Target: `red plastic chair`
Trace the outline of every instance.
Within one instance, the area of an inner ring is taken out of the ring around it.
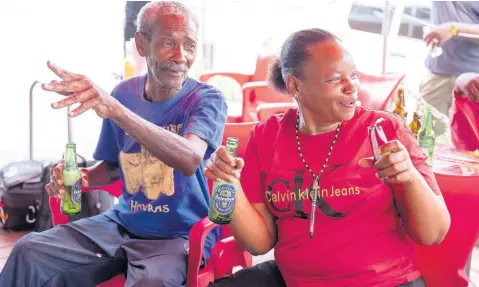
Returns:
[[[361,85],[358,95],[362,107],[378,110],[387,110],[390,102],[394,100],[398,90],[401,83],[404,79],[405,75],[377,76],[370,75],[358,72],[358,77],[360,81]]]
[[[194,224],[190,232],[189,241],[189,249],[187,273],[187,287],[202,287],[207,286],[210,281],[233,273],[233,267],[240,266],[244,268],[252,266],[252,255],[237,245],[227,225],[222,226],[222,239],[216,243],[212,250],[211,256],[207,261],[204,267],[200,269],[203,254],[205,238],[208,233],[214,228],[218,226],[206,217]],[[228,136],[234,136],[239,138],[240,142],[238,152],[238,156],[243,157],[251,129],[256,123],[228,123],[225,127],[223,139],[223,145]],[[60,211],[60,201],[52,196],[49,203],[52,214],[52,219],[53,225],[64,224],[68,223],[68,216],[63,215]],[[117,197],[121,195],[122,180],[118,180],[113,183],[99,188],[84,188],[81,192],[85,192],[95,189],[101,189]],[[97,286],[102,287],[115,287],[124,286],[125,282],[125,275],[119,275]],[[209,181],[210,191],[213,184]]]
[[[263,120],[274,114],[284,113],[287,109],[298,106],[290,96],[282,94],[276,93],[269,87],[266,82],[259,82],[255,83],[249,83],[244,86],[243,93],[243,119],[252,120],[253,108],[256,108],[256,115],[253,120]],[[361,84],[358,93],[358,97],[361,102],[361,106],[365,108],[381,110],[387,110],[390,102],[395,99],[400,83],[404,80],[404,75],[385,77],[367,75],[359,72],[358,76]]]
[[[452,106],[450,110],[451,128],[451,136],[454,146],[461,149],[472,151],[479,149],[479,104],[472,101],[465,97],[454,95]]]
[[[387,110],[390,102],[395,99],[400,83],[404,80],[404,75],[386,76],[373,76],[358,72],[358,77],[361,84],[358,95],[362,107],[380,110]],[[277,105],[279,109],[290,106],[291,104],[295,105],[293,98],[289,95],[276,92],[264,81],[259,82],[252,82],[248,83],[243,86],[243,109],[241,121],[245,122],[261,120],[265,117],[259,118],[258,112],[267,114],[266,110],[258,110],[258,106],[268,103],[286,103]],[[274,109],[272,104],[268,106],[262,106],[263,109]]]
[[[288,109],[297,107],[297,103],[293,102],[289,103],[285,102],[286,103],[267,103],[259,105],[258,106],[256,110],[257,114],[257,118],[261,121],[266,119],[273,115],[285,113]]]
[[[251,82],[262,81],[266,81],[268,76],[269,71],[269,67],[278,57],[275,55],[259,55],[257,58],[255,72],[252,74],[246,74],[231,72],[206,72],[199,76],[199,80],[206,83],[211,79],[218,76],[227,77],[232,79],[237,82],[241,89],[246,84]],[[243,115],[239,116],[228,116],[227,122],[232,123],[245,122],[251,120],[243,119]],[[243,111],[244,109],[244,100],[243,102]]]
[[[244,85],[242,90],[243,94],[243,101],[242,122],[247,122],[258,121],[257,110],[258,106],[263,104],[270,103],[294,103],[294,98],[290,95],[277,92],[269,86],[268,82],[264,81],[260,81],[256,82],[251,82]]]
[[[252,128],[259,122],[255,121],[252,122],[236,123],[227,123],[225,126],[222,145],[225,145],[227,137],[232,136],[239,138],[239,146],[237,156],[243,158]]]
[[[241,88],[245,84],[249,82],[260,81],[265,81],[267,78],[270,64],[274,62],[278,57],[274,55],[261,56],[261,55],[257,57],[255,72],[252,74],[244,74],[232,72],[208,72],[204,73],[199,77],[199,81],[206,82],[212,78],[218,76],[222,76],[231,78],[236,81]]]

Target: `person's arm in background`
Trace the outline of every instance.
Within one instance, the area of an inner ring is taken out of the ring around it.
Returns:
[[[479,103],[479,74],[477,73],[466,73],[462,74],[456,79],[454,92],[460,95],[467,97],[473,101]]]
[[[434,41],[440,46],[444,43],[449,40],[453,37],[463,37],[468,39],[478,44],[479,46],[479,24],[470,24],[455,22],[449,22],[438,25],[423,39],[429,46]],[[478,38],[472,38],[464,34],[474,35]]]

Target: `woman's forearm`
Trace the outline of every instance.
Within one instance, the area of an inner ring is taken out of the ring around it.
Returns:
[[[237,192],[236,196],[236,200],[233,217],[229,226],[238,244],[253,255],[261,255],[266,253],[272,249],[276,241],[276,232],[275,223],[265,204],[251,204],[246,197],[241,187]]]
[[[438,244],[444,239],[449,229],[451,219],[443,198],[435,194],[428,185],[426,181],[417,170],[416,175],[413,181],[404,184],[404,190],[394,192],[398,209],[401,215],[405,229],[408,234],[417,244],[426,245]]]

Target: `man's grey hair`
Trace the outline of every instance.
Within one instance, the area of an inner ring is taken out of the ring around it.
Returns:
[[[186,17],[191,20],[195,23],[197,30],[199,27],[199,22],[196,16],[188,7],[181,3],[177,1],[152,1],[144,6],[140,11],[137,18],[137,31],[144,33],[148,40],[151,40],[151,36],[157,26],[157,20],[162,16],[173,15],[177,16]]]

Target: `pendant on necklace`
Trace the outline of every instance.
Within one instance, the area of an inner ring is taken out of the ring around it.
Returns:
[[[319,188],[319,178],[317,177],[316,176],[313,182],[313,190],[318,190]]]

